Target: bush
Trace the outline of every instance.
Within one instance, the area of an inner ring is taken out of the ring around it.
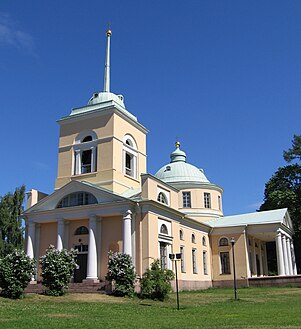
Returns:
[[[155,260],[151,265],[150,269],[147,269],[143,275],[141,281],[141,297],[144,298],[157,299],[163,301],[171,290],[171,281],[174,277],[173,271],[166,269],[168,270],[161,269],[159,260]]]
[[[35,260],[27,256],[24,251],[15,250],[0,260],[0,286],[2,290],[1,294],[5,297],[17,299],[22,297],[25,288],[26,288],[32,277],[36,267],[35,264]]]
[[[72,249],[69,251],[65,249],[58,251],[54,246],[50,245],[46,252],[44,256],[40,257],[40,261],[42,268],[42,284],[47,288],[46,293],[47,295],[58,296],[62,296],[65,292],[72,277],[75,269],[77,265],[76,262],[77,252]]]
[[[134,296],[134,286],[136,275],[134,268],[132,264],[132,258],[127,254],[116,252],[109,252],[108,257],[108,272],[105,278],[112,283],[114,281],[114,285],[113,294],[116,296]]]

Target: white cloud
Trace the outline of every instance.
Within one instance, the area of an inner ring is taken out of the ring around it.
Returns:
[[[32,36],[21,28],[18,23],[14,20],[12,18],[9,14],[0,12],[0,46],[5,47],[9,46],[16,48],[29,54],[36,56],[34,40]]]

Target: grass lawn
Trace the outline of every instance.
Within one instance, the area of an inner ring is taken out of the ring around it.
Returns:
[[[239,301],[233,301],[233,289],[210,289],[205,291],[185,292],[180,292],[180,310],[176,310],[176,295],[172,293],[166,302],[112,297],[99,294],[68,294],[62,297],[50,297],[42,295],[27,295],[23,300],[12,300],[0,298],[0,329],[13,328],[48,328],[94,328],[219,328],[301,328],[301,288],[245,288],[239,290]]]

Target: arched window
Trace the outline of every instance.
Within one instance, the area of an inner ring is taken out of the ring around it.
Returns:
[[[77,228],[74,234],[75,235],[84,235],[89,234],[88,228],[84,226],[81,226]]]
[[[166,225],[164,224],[162,224],[160,229],[160,233],[168,235],[168,230]]]
[[[196,241],[195,234],[192,234],[191,237],[191,241],[192,243],[196,243]]]
[[[207,244],[205,236],[203,236],[202,241],[202,245],[204,246],[208,245]]]
[[[223,237],[221,238],[220,238],[219,242],[219,246],[228,246],[229,245],[229,241],[228,238],[224,237]]]
[[[162,192],[161,191],[158,195],[157,200],[158,201],[164,204],[168,204],[167,198],[165,194]]]
[[[78,206],[92,204],[96,204],[98,203],[96,198],[95,197],[95,196],[90,193],[86,192],[76,192],[68,195],[61,199],[57,206],[57,208],[61,208]]]
[[[182,230],[180,230],[179,233],[180,240],[184,240],[184,235]]]
[[[134,178],[137,178],[137,154],[138,156],[137,150],[137,146],[135,141],[132,136],[128,135],[125,135],[123,139],[123,154],[124,170],[124,174],[125,174]]]
[[[76,175],[89,173],[93,172],[97,170],[97,135],[92,131],[86,131],[81,133],[76,137],[75,142],[73,147],[74,149],[74,154],[75,158],[74,165],[74,174]]]

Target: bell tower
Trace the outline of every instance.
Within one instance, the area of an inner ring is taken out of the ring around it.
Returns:
[[[122,193],[130,188],[135,189],[140,187],[140,175],[146,172],[146,139],[147,129],[139,123],[137,118],[126,109],[123,96],[114,94],[110,90],[110,46],[112,33],[110,29],[106,32],[107,40],[106,55],[104,75],[104,87],[102,92],[94,92],[87,105],[72,109],[69,115],[58,120],[60,128],[58,155],[58,173],[56,181],[56,190],[73,180],[85,181],[112,191],[116,193]]]

